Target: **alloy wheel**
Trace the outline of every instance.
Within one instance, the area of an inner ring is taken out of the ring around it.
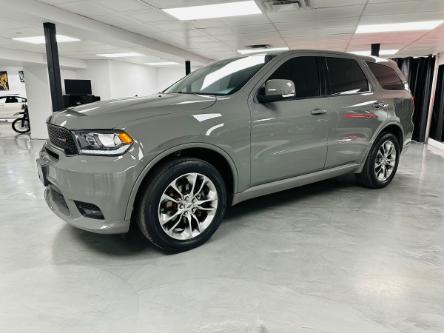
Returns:
[[[385,182],[390,177],[394,170],[396,165],[396,151],[395,146],[393,142],[389,140],[383,142],[379,148],[377,152],[375,161],[374,170],[377,180],[381,182]]]
[[[217,211],[218,203],[218,194],[214,183],[205,175],[198,173],[187,173],[176,178],[168,185],[161,196],[158,208],[158,217],[160,225],[166,234],[171,237],[178,240],[188,240],[196,237],[202,233],[213,221]]]

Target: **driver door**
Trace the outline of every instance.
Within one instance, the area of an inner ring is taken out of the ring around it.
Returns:
[[[284,99],[276,102],[260,103],[255,96],[251,104],[251,180],[252,186],[323,170],[327,156],[328,116],[328,107],[326,98],[321,97],[323,90],[318,56],[304,56],[296,57],[292,56],[274,67],[268,75],[259,84],[259,90],[268,79],[285,79],[294,81],[296,93],[294,97]]]

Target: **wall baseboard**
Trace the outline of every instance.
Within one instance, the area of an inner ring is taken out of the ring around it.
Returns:
[[[429,138],[427,144],[431,146],[439,149],[444,151],[444,142],[440,142],[436,140]]]

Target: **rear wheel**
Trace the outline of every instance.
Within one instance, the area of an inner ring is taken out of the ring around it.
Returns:
[[[226,188],[222,177],[214,166],[202,160],[191,158],[181,158],[167,163],[157,169],[151,180],[144,190],[139,202],[137,222],[142,233],[155,245],[163,250],[170,252],[176,252],[185,251],[205,243],[217,229],[223,217],[226,207]]]
[[[395,135],[391,133],[382,133],[375,142],[370,151],[363,169],[361,173],[357,175],[359,182],[364,186],[371,188],[381,188],[387,186],[395,176],[398,166],[400,154],[400,145]]]
[[[29,124],[29,120],[19,118],[15,120],[14,120],[12,124],[14,131],[21,134],[29,132],[30,128]]]

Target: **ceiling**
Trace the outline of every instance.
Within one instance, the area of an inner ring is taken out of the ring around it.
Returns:
[[[270,44],[276,47],[287,46],[291,49],[323,49],[343,51],[369,50],[371,43],[381,43],[383,49],[401,49],[396,56],[417,56],[440,52],[444,52],[444,24],[432,31],[366,34],[354,35],[358,24],[392,23],[444,19],[444,0],[311,0],[313,9],[276,12],[263,11],[263,15],[258,15],[191,21],[180,21],[164,13],[161,9],[182,6],[190,6],[235,1],[210,0],[41,0],[39,1],[127,31],[159,40],[174,46],[210,59],[219,59],[237,55],[236,50],[252,44]],[[18,20],[0,14],[0,47],[43,52],[44,48],[40,46],[11,41],[12,37],[42,34],[42,23],[44,19],[30,15]],[[64,56],[82,59],[95,59],[97,53],[138,51],[82,36],[82,42],[59,44],[60,54]],[[172,59],[144,52],[146,57],[126,60],[142,62]],[[58,32],[63,33],[66,29],[71,37],[75,37],[75,31],[67,29],[63,25],[57,25]],[[259,6],[263,0],[256,0]]]

